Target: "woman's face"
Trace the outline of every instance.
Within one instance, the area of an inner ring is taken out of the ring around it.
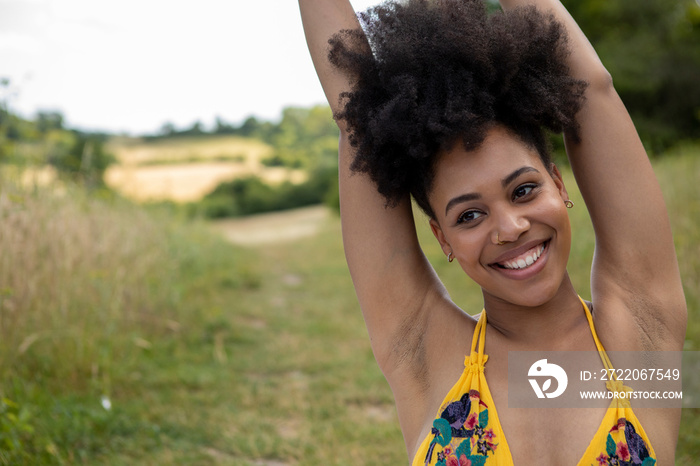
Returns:
[[[429,198],[436,217],[430,221],[431,227],[445,254],[451,252],[466,273],[482,287],[486,298],[492,297],[523,306],[537,306],[553,298],[564,278],[570,249],[571,234],[568,216],[564,202],[568,197],[559,172],[553,165],[550,172],[544,165],[537,152],[501,126],[491,129],[478,149],[467,152],[460,143],[437,161],[432,191]]]

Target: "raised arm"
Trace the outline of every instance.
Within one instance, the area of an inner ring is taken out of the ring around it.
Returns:
[[[427,326],[426,309],[432,308],[436,301],[446,302],[446,293],[420,249],[415,230],[410,201],[408,196],[392,208],[385,207],[386,202],[367,175],[350,172],[350,164],[354,155],[345,126],[340,122],[341,132],[339,150],[339,175],[342,230],[346,258],[368,329],[376,359],[396,393],[398,383],[410,385],[410,379],[420,372],[413,364],[420,360],[416,348],[421,348],[419,341]],[[339,110],[339,94],[350,89],[350,78],[335,70],[328,60],[329,38],[342,29],[356,29],[360,27],[348,0],[300,0],[300,8],[309,50],[328,101],[335,112]],[[410,330],[420,328],[419,332]]]
[[[308,46],[314,66],[328,101],[334,113],[339,111],[339,97],[341,93],[350,90],[350,79],[332,66],[328,59],[328,41],[335,34],[342,30],[352,30],[360,27],[351,4],[348,0],[300,0],[299,2],[303,26]]]
[[[677,349],[682,345],[685,334],[686,309],[667,211],[659,185],[632,121],[615,90],[610,76],[581,30],[558,0],[500,0],[504,10],[523,5],[534,5],[542,11],[551,11],[567,30],[571,52],[569,64],[573,76],[588,81],[585,104],[576,118],[580,126],[579,140],[565,134],[566,148],[576,179],[592,219],[596,237],[596,248],[592,272],[592,297],[601,323],[645,348]]]

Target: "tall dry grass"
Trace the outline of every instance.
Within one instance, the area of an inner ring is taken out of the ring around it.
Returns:
[[[227,360],[223,336],[229,327],[221,309],[241,293],[253,290],[261,284],[251,255],[231,246],[202,223],[180,219],[172,212],[139,207],[107,191],[88,191],[71,185],[23,186],[18,175],[9,175],[0,171],[0,464],[134,464],[132,460],[112,461],[114,455],[149,457],[157,444],[166,457],[172,447],[184,451],[207,441],[209,424],[198,420],[193,427],[173,409],[179,406],[191,413],[203,405],[191,392],[200,379],[222,374],[220,365]],[[229,381],[221,389],[231,390]]]
[[[700,143],[679,146],[665,157],[654,161],[655,170],[664,193],[673,232],[676,251],[688,309],[688,327],[685,350],[700,351],[700,184]],[[648,218],[649,223],[656,220],[652,218]]]
[[[89,194],[73,186],[24,189],[12,177],[5,175],[0,180],[0,364],[0,379],[5,380],[14,375],[25,377],[30,374],[61,378],[77,388],[88,383],[101,385],[108,392],[110,368],[115,362],[129,360],[148,343],[147,336],[177,330],[177,316],[173,314],[178,291],[170,287],[176,269],[166,236],[167,229],[158,219],[110,195]],[[124,338],[130,339],[132,344],[122,345]]]

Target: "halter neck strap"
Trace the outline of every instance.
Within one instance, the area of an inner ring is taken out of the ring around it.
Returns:
[[[483,309],[480,317],[475,327],[474,334],[472,339],[471,352],[474,353],[477,347],[477,341],[478,343],[478,354],[483,356],[485,345],[485,335],[487,320],[485,309]]]
[[[613,380],[617,380],[614,373],[614,369],[612,364],[602,344],[599,339],[593,322],[592,315],[585,301],[579,296],[579,299],[584,307],[587,320],[598,351],[605,369],[609,371]]]
[[[579,299],[584,309],[587,320],[597,349],[604,367],[609,371],[613,380],[617,380],[614,373],[614,369],[610,360],[602,345],[596,332],[591,313],[585,301],[579,295]],[[483,309],[480,317],[475,327],[472,341],[471,352],[476,353],[482,358],[484,354],[485,342],[485,335],[487,323],[487,317],[485,309]],[[478,342],[478,351],[477,349]]]

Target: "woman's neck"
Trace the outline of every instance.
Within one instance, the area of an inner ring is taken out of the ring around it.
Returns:
[[[546,341],[548,347],[556,348],[561,340],[570,340],[573,330],[579,327],[586,320],[580,300],[567,274],[552,299],[536,307],[523,306],[511,303],[484,292],[484,300],[488,325],[518,346],[539,347]]]

